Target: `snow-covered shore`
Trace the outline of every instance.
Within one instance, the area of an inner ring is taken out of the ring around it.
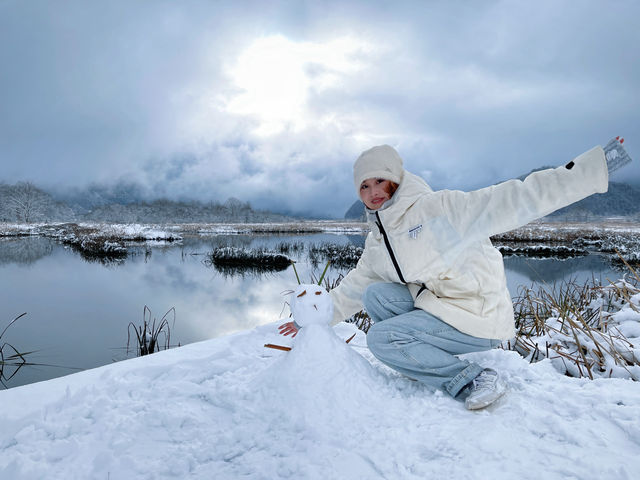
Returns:
[[[20,224],[0,223],[0,237],[37,236],[49,237],[68,244],[88,253],[107,254],[114,251],[126,254],[128,245],[142,242],[152,246],[181,241],[186,236],[203,236],[265,234],[303,234],[326,233],[345,235],[365,235],[369,230],[366,223],[352,221],[320,220],[281,223],[226,223],[208,224],[204,223],[182,224],[110,224],[102,223]],[[617,221],[604,221],[592,223],[566,223],[537,221],[517,229],[492,237],[492,241],[505,255],[514,254],[534,256],[564,256],[585,255],[592,251],[618,256],[616,250],[628,261],[640,261],[640,224]]]
[[[510,388],[506,396],[487,410],[471,413],[458,402],[394,373],[375,360],[367,350],[364,334],[348,324],[339,324],[334,331],[341,340],[358,333],[349,345],[322,337],[297,336],[290,353],[263,348],[264,343],[292,344],[289,340],[277,335],[275,323],[248,331],[106,366],[45,382],[0,391],[0,479],[157,479],[174,478],[329,479],[520,478],[633,479],[640,468],[640,383],[618,379],[585,380],[561,376],[547,360],[531,365],[514,352],[499,350],[470,355],[475,360],[502,372]]]
[[[89,233],[97,235],[118,237],[125,241],[146,240],[179,240],[184,235],[203,235],[201,236],[232,234],[286,234],[309,233],[361,234],[369,231],[366,223],[350,221],[305,221],[281,223],[224,223],[140,224],[132,223],[128,224],[92,223],[31,223],[27,224],[5,223],[0,222],[0,237],[25,236],[39,235],[53,237],[63,237],[68,231],[75,229],[82,233]]]

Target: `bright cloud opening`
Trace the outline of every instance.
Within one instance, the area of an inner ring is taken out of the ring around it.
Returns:
[[[323,120],[314,117],[307,107],[310,94],[339,86],[344,77],[353,74],[363,68],[361,54],[369,49],[367,44],[351,37],[340,38],[326,43],[294,42],[280,35],[257,39],[238,58],[235,64],[228,69],[228,74],[239,93],[226,101],[226,109],[229,113],[254,117],[260,123],[255,133],[264,136],[280,133],[286,128],[296,131],[302,130],[311,123]]]

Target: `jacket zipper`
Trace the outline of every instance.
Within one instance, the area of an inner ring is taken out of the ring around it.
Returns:
[[[400,269],[400,267],[395,256],[386,232],[384,229],[381,221],[378,212],[375,212],[376,218],[377,219],[376,223],[379,229],[383,236],[384,241],[389,254],[396,271],[401,282],[405,284],[407,283],[404,278]]]

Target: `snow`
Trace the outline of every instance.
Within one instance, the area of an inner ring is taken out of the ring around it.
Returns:
[[[333,319],[333,304],[328,292],[325,288],[316,284],[300,284],[291,295],[290,308],[294,320],[300,326],[305,326],[313,324],[326,325]]]
[[[173,349],[52,380],[0,392],[0,478],[20,480],[44,478],[85,479],[206,479],[347,478],[370,479],[602,478],[635,479],[640,468],[640,384],[624,379],[574,379],[559,374],[548,360],[530,364],[513,351],[495,350],[467,356],[484,365],[502,373],[510,389],[504,397],[486,410],[468,412],[461,403],[387,369],[368,352],[364,334],[348,323],[333,328],[318,324],[306,325],[293,340],[275,333],[282,320],[249,331]],[[289,352],[264,348],[265,342],[293,346]],[[344,341],[354,333],[358,334],[350,344]]]

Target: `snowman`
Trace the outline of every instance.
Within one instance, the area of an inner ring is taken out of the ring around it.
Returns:
[[[327,326],[333,317],[333,303],[329,294],[326,289],[318,285],[312,284],[300,284],[292,294],[290,305],[290,309],[295,323],[300,328],[311,325],[320,325]]]
[[[289,303],[292,318],[299,328],[291,347],[267,344],[281,351],[265,357],[264,367],[256,370],[246,395],[256,401],[255,412],[268,411],[270,429],[275,425],[290,425],[299,437],[300,448],[305,449],[310,438],[335,436],[336,429],[349,429],[353,422],[358,421],[360,413],[385,387],[385,380],[359,352],[364,347],[347,343],[331,326],[334,308],[331,296],[324,287],[314,284],[301,284],[290,294]],[[342,328],[343,332],[352,329]]]
[[[291,312],[291,316],[298,330],[296,344],[305,344],[307,340],[300,340],[310,336],[315,337],[318,342],[321,337],[336,337],[333,329],[328,326],[333,317],[333,302],[327,290],[319,285],[315,284],[300,284],[291,294],[291,299],[289,303]],[[290,347],[268,343],[265,347],[288,351],[293,348]],[[348,343],[357,335],[355,333],[345,342]],[[308,333],[313,330],[315,333]]]
[[[289,303],[292,317],[299,329],[291,348],[269,344],[264,346],[288,351],[262,375],[263,379],[272,385],[278,385],[290,396],[314,398],[314,403],[319,398],[326,398],[327,388],[335,392],[345,393],[361,382],[369,383],[375,375],[370,364],[348,344],[355,334],[346,341],[338,336],[330,325],[333,315],[333,303],[331,297],[325,288],[316,284],[300,284],[293,292]]]

